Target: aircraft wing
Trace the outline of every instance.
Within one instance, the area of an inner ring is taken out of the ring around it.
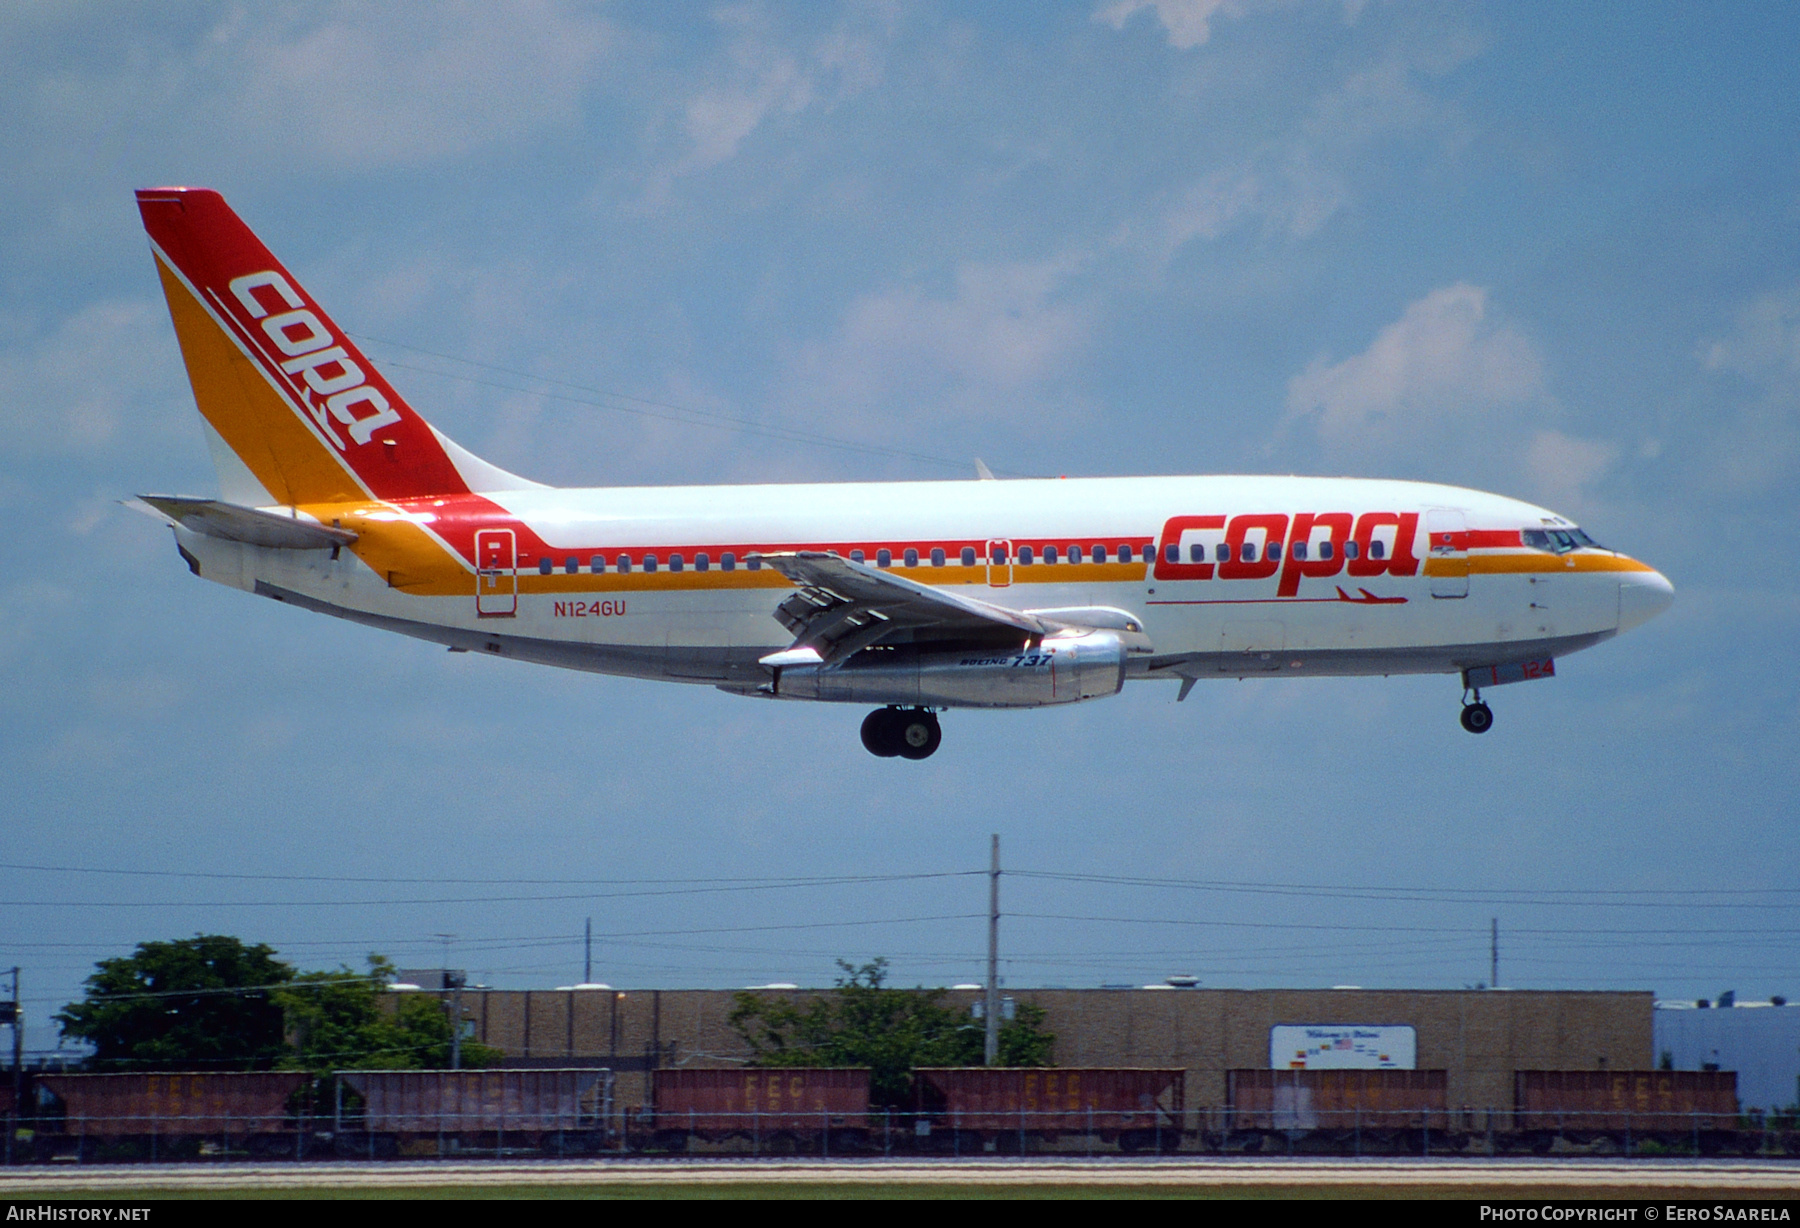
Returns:
[[[789,649],[764,660],[764,664],[835,663],[895,632],[907,629],[930,629],[935,639],[1010,630],[1025,636],[1041,636],[1059,629],[1060,624],[919,583],[831,553],[807,551],[764,555],[761,559],[795,584],[798,590],[778,606],[776,616],[797,638]]]

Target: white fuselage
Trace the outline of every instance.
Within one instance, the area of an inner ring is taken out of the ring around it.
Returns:
[[[1132,613],[1144,626],[1127,675],[1173,677],[1443,672],[1545,658],[1586,647],[1648,618],[1668,603],[1669,583],[1647,566],[1597,546],[1530,546],[1520,537],[1575,528],[1553,512],[1510,498],[1442,485],[1351,479],[1223,476],[724,487],[533,489],[304,511],[362,534],[354,550],[259,549],[177,529],[204,576],[313,608],[464,648],[577,668],[765,691],[770,671],[757,662],[791,640],[773,613],[794,587],[757,558],[793,550],[828,551],[1016,611],[1102,606]]]

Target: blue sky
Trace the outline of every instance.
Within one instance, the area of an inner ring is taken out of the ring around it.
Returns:
[[[1796,570],[1785,553],[1800,470],[1800,13],[1788,6],[1106,1],[1058,6],[561,4],[8,6],[0,35],[0,503],[12,528],[0,550],[0,778],[6,781],[0,963],[24,965],[34,1031],[99,957],[205,930],[268,941],[307,967],[385,952],[412,966],[450,956],[489,984],[551,986],[577,978],[583,918],[594,917],[597,977],[634,987],[828,982],[834,957],[891,956],[900,982],[946,984],[979,976],[988,832],[1018,870],[1137,881],[1010,876],[1004,937],[1012,984],[1143,983],[1187,971],[1214,985],[1463,985],[1486,979],[1488,918],[1500,918],[1505,985],[1652,989],[1665,996],[1797,993]],[[1464,735],[1452,678],[1217,683],[1177,707],[1170,686],[1057,712],[949,715],[944,750],[924,765],[871,759],[855,742],[861,708],[762,705],[703,690],[568,674],[454,655],[192,581],[160,528],[115,503],[137,492],[210,493],[214,483],[130,190],[166,182],[216,186],[439,427],[503,467],[563,485],[967,477],[977,454],[1003,473],[1297,472],[1443,479],[1545,502],[1673,578],[1678,603],[1649,627],[1561,663],[1556,681],[1495,691],[1496,730]]]

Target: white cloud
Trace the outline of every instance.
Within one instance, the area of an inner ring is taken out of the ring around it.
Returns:
[[[1389,436],[1404,430],[1478,416],[1496,407],[1522,402],[1542,393],[1544,368],[1533,344],[1513,327],[1488,319],[1487,290],[1461,282],[1436,290],[1407,306],[1400,319],[1382,329],[1367,351],[1331,365],[1321,358],[1289,381],[1287,404],[1290,419],[1311,419],[1327,444],[1352,442],[1360,437]]]
[[[111,300],[90,304],[38,336],[18,336],[0,354],[0,422],[15,453],[98,453],[113,446],[119,437],[141,439],[152,418],[161,426],[162,412],[147,407],[153,395],[174,391],[169,381],[178,369],[171,333],[160,308],[143,301]]]
[[[1381,164],[1371,147],[1385,141],[1434,140],[1451,152],[1469,141],[1471,129],[1456,106],[1436,97],[1420,84],[1422,78],[1440,76],[1480,51],[1477,41],[1454,30],[1446,35],[1388,49],[1378,60],[1354,71],[1310,101],[1285,134],[1263,143],[1228,169],[1210,172],[1187,189],[1164,211],[1159,230],[1164,259],[1194,240],[1216,241],[1235,228],[1260,221],[1264,232],[1303,240],[1318,232],[1331,218],[1355,202],[1354,181],[1369,176],[1371,163]]]
[[[1319,96],[1304,126],[1305,133],[1317,143],[1355,148],[1400,134],[1460,129],[1454,111],[1419,87],[1419,73],[1412,56],[1395,51],[1370,66],[1348,74],[1336,88]]]
[[[1729,335],[1703,344],[1699,354],[1705,368],[1741,379],[1750,393],[1735,416],[1727,416],[1725,428],[1716,435],[1707,472],[1713,482],[1740,491],[1761,491],[1788,480],[1800,456],[1800,288],[1800,284],[1782,291],[1760,294],[1739,310],[1736,327]]]
[[[1165,248],[1170,252],[1196,239],[1216,240],[1257,207],[1264,196],[1264,184],[1256,174],[1246,171],[1231,172],[1221,171],[1207,176],[1187,189],[1163,217]]]
[[[1459,282],[1434,290],[1407,306],[1399,319],[1382,328],[1366,351],[1333,364],[1322,358],[1288,381],[1286,429],[1311,423],[1324,455],[1337,462],[1369,467],[1374,471],[1513,490],[1571,514],[1594,512],[1593,488],[1613,471],[1621,450],[1610,441],[1580,437],[1543,424],[1561,411],[1547,388],[1545,365],[1535,344],[1516,326],[1493,316],[1485,288]]]
[[[679,128],[688,146],[684,153],[652,179],[651,197],[658,197],[675,178],[719,165],[735,157],[744,141],[773,117],[798,114],[816,106],[829,107],[878,85],[884,71],[884,47],[892,26],[892,16],[875,9],[873,24],[844,21],[800,50],[787,46],[761,32],[758,11],[748,6],[719,9],[714,15],[718,24],[737,31],[720,65],[710,74],[714,79],[682,104]]]
[[[574,124],[585,92],[618,39],[605,19],[546,0],[460,1],[424,7],[339,3],[324,20],[286,25],[247,18],[245,10],[236,10],[212,31],[206,58],[239,65],[237,98],[226,103],[281,146],[300,148],[334,164],[412,163],[449,156],[516,138],[544,126]]]
[[[258,176],[355,172],[372,166],[417,165],[523,139],[547,127],[577,125],[584,98],[623,39],[606,19],[552,0],[450,0],[438,5],[387,5],[340,0],[319,6],[234,6],[207,26],[191,28],[191,16],[133,25],[97,6],[59,5],[59,19],[33,32],[43,52],[22,59],[0,90],[27,131],[56,137],[22,142],[0,170],[14,182],[92,174],[112,161],[126,160],[181,175],[247,167]]]
[[[1618,455],[1618,448],[1605,442],[1575,438],[1552,429],[1542,429],[1533,435],[1525,455],[1525,470],[1537,496],[1551,506],[1567,509],[1578,507],[1585,499],[1587,490],[1610,470]]]
[[[1240,17],[1246,6],[1226,0],[1115,0],[1096,9],[1092,19],[1120,30],[1138,11],[1151,10],[1166,32],[1169,45],[1178,50],[1189,50],[1204,44],[1211,38],[1211,20],[1217,15]]]
[[[754,131],[773,110],[792,114],[804,109],[814,98],[813,82],[793,56],[779,52],[764,63],[756,64],[742,79],[699,94],[687,103],[683,129],[692,142],[691,150],[678,166],[677,173],[710,167],[733,157],[740,143]]]
[[[1739,311],[1736,331],[1732,335],[1706,344],[1702,350],[1702,360],[1708,369],[1729,371],[1765,382],[1775,382],[1800,376],[1800,286],[1782,292],[1763,294]]]
[[[934,296],[916,287],[899,287],[861,296],[850,305],[834,338],[803,347],[786,378],[798,397],[840,409],[873,406],[890,397],[904,396],[910,409],[946,400],[973,414],[1005,412],[1006,398],[964,395],[971,393],[1018,393],[1066,371],[1085,346],[1093,326],[1088,310],[1069,300],[1065,286],[1079,261],[1066,258],[1036,262],[963,265],[956,271],[952,293]]]
[[[1194,240],[1215,241],[1238,227],[1260,221],[1266,231],[1303,239],[1315,233],[1352,198],[1343,176],[1312,163],[1298,151],[1281,164],[1258,170],[1242,169],[1212,173],[1185,190],[1161,218],[1160,253],[1165,259]]]

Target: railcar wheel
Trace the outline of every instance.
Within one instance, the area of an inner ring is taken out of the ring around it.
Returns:
[[[936,716],[927,710],[920,709],[902,713],[898,726],[900,737],[898,754],[910,760],[921,760],[929,757],[938,749],[942,738],[941,728]]]
[[[861,727],[861,740],[867,751],[879,757],[893,757],[901,755],[903,714],[898,709],[889,707],[874,710],[865,717]]]
[[[1484,733],[1492,727],[1494,718],[1491,710],[1485,702],[1477,701],[1462,707],[1460,721],[1463,728],[1474,735]]]

